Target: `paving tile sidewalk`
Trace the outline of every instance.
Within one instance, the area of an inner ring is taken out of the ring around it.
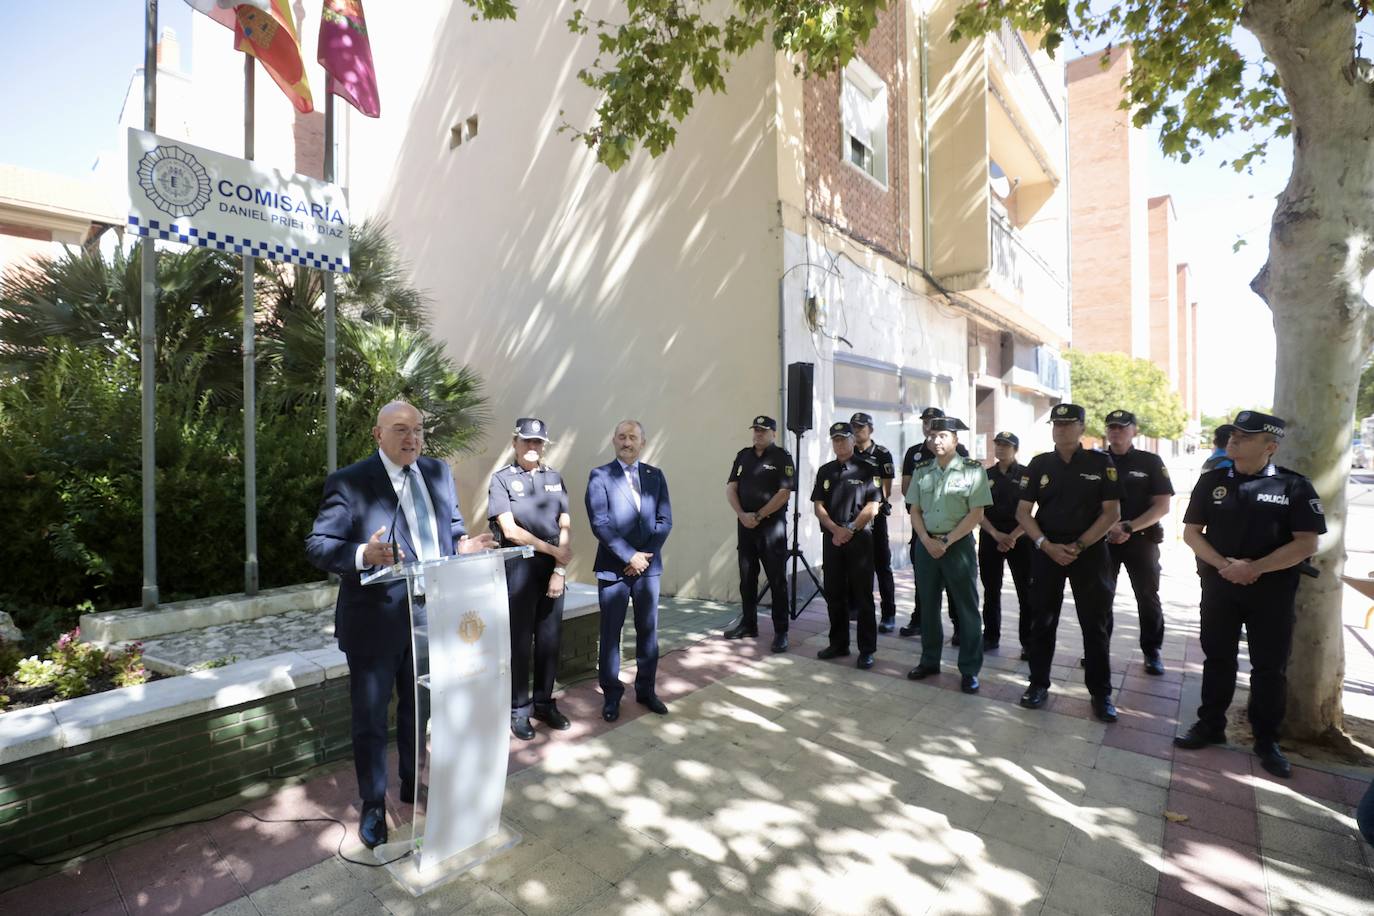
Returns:
[[[883,636],[873,672],[815,659],[826,623],[820,599],[794,624],[792,653],[772,656],[766,619],[758,641],[701,636],[730,622],[730,605],[672,601],[663,610],[666,654],[660,666],[660,690],[673,712],[663,719],[627,703],[620,723],[604,724],[594,683],[570,686],[559,703],[576,722],[571,731],[512,744],[505,816],[526,837],[520,847],[418,901],[392,885],[385,871],[349,864],[334,854],[344,829],[326,821],[264,824],[240,813],[181,828],[92,857],[71,869],[0,894],[0,913],[322,913],[1045,913],[1374,913],[1374,851],[1357,837],[1351,811],[1373,772],[1339,774],[1299,764],[1291,782],[1269,779],[1244,747],[1176,753],[1168,738],[1195,707],[1201,657],[1196,642],[1196,583],[1170,556],[1164,588],[1169,625],[1164,678],[1143,676],[1128,588],[1117,601],[1113,668],[1123,720],[1110,727],[1091,719],[1077,659],[1082,643],[1070,609],[1063,614],[1051,704],[1038,712],[1015,705],[1027,678],[1015,644],[1015,597],[1007,590],[1003,648],[987,656],[981,696],[960,694],[952,650],[945,650],[949,674],[916,684],[903,678],[919,650],[914,641]],[[344,852],[360,860],[352,769],[347,764],[244,804],[263,818],[335,817],[347,824]],[[899,607],[910,607],[911,575],[899,572]],[[1351,649],[1351,671],[1364,670],[1358,644]],[[393,818],[410,810],[391,799]]]

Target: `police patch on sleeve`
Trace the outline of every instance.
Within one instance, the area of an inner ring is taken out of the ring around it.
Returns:
[[[830,488],[830,480],[823,480],[822,487],[823,485],[823,490],[828,491]]]
[[[885,463],[883,466],[883,473],[890,475],[894,472],[893,463]]]
[[[785,467],[785,472],[788,477],[794,476],[795,472],[794,466],[789,465]]]
[[[1319,498],[1314,498],[1309,500],[1309,504],[1312,511],[1318,515],[1324,515],[1324,510],[1321,502]]]
[[[1029,477],[1024,476],[1019,479],[1019,485],[1021,489],[1026,489],[1029,485]]]
[[[742,476],[743,469],[741,465],[737,465],[735,476]]]
[[[1224,486],[1217,486],[1212,492],[1212,496],[1214,500],[1219,501],[1225,497],[1227,493],[1227,488]]]
[[[1046,474],[1041,477],[1039,484],[1041,488],[1048,486],[1050,480],[1049,476]]]
[[[1169,478],[1169,472],[1167,466],[1161,465],[1160,469],[1163,477]]]

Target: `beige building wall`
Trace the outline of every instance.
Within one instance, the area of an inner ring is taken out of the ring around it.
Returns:
[[[1149,356],[1148,219],[1142,187],[1145,166],[1142,132],[1131,125],[1129,113],[1120,108],[1122,79],[1131,65],[1130,49],[1117,49],[1104,70],[1100,53],[1068,62],[1070,191],[1072,227],[1072,270],[1073,346],[1093,352],[1121,352],[1140,357]]]
[[[613,458],[608,442],[615,422],[627,416],[643,420],[650,440],[644,459],[663,468],[673,497],[675,527],[665,549],[664,593],[723,598],[738,590],[733,518],[724,500],[724,484],[734,452],[748,444],[748,422],[757,412],[780,416],[779,288],[782,242],[779,223],[773,51],[763,46],[730,69],[728,95],[707,96],[680,130],[676,148],[655,162],[642,153],[616,174],[596,164],[585,147],[556,130],[562,121],[588,125],[595,97],[576,80],[576,71],[595,57],[594,37],[575,38],[564,26],[571,3],[510,23],[474,23],[463,5],[420,14],[384,5],[369,9],[369,26],[382,84],[383,120],[347,118],[354,211],[383,215],[412,265],[414,282],[431,295],[435,330],[454,358],[482,373],[493,419],[480,452],[455,462],[460,499],[473,528],[483,527],[490,473],[510,460],[509,431],[517,415],[541,416],[554,431],[549,460],[566,476],[573,506],[576,580],[590,580],[594,545],[582,506],[588,470]],[[449,127],[476,115],[478,136],[452,148]]]
[[[1174,243],[1177,219],[1171,196],[1165,195],[1148,199],[1149,228],[1150,360],[1165,373],[1171,386],[1181,391],[1187,372],[1180,372],[1177,297],[1182,291],[1183,278],[1179,273]]]

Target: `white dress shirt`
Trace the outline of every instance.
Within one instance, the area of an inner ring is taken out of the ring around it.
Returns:
[[[394,489],[410,531],[416,535],[415,540],[417,545],[422,542],[418,531],[418,520],[409,494],[418,493],[429,509],[431,528],[435,544],[440,544],[440,533],[437,528],[438,521],[436,512],[422,473],[417,465],[415,469],[416,477],[411,486],[406,488],[408,495],[402,499],[402,490],[405,479],[405,467],[394,462],[382,451],[378,450],[379,455]],[[355,558],[355,565],[358,570],[369,568],[362,557],[367,544],[363,544],[358,547]],[[439,557],[407,557],[409,561],[437,559]],[[383,540],[390,540],[392,532],[383,532]]]

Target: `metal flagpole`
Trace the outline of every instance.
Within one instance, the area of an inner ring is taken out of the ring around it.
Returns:
[[[155,608],[158,604],[157,568],[155,452],[156,419],[155,414],[156,304],[157,296],[155,239],[151,236],[145,236],[141,252],[140,373],[141,387],[141,437],[143,582],[142,603],[144,608]],[[153,133],[156,129],[156,95],[158,11],[157,0],[147,0],[145,8],[144,129]]]
[[[250,597],[258,592],[259,572],[257,535],[255,367],[254,257],[246,250],[243,256],[243,378],[245,541],[246,548],[244,593]],[[244,53],[244,158],[250,160],[254,159],[254,99],[255,57]]]
[[[325,309],[325,370],[324,389],[326,412],[327,442],[327,471],[332,474],[338,467],[336,383],[336,311],[334,270],[325,270],[324,275]],[[334,95],[326,86],[325,100],[324,159],[324,181],[331,182],[335,181],[335,107]]]

